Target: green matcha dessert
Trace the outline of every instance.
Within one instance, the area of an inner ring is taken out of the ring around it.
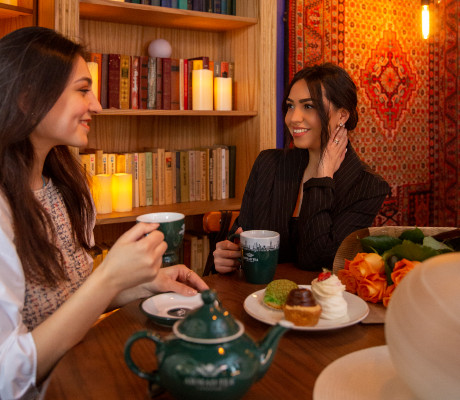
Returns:
[[[264,296],[264,303],[269,306],[276,309],[282,309],[286,301],[288,295],[291,290],[299,287],[295,282],[285,279],[273,280],[269,285],[267,285]]]

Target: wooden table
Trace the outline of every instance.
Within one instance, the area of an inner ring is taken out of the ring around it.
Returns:
[[[139,309],[139,300],[122,308],[100,322],[91,329],[82,341],[64,356],[53,371],[45,400],[86,399],[148,399],[147,383],[132,372],[125,363],[123,354],[125,342],[135,332],[146,328],[154,330],[161,335],[171,334],[171,329],[158,326],[146,317]],[[353,326],[336,330],[312,332],[291,330],[284,334],[280,342],[271,367],[263,378],[252,386],[243,399],[311,399],[315,380],[324,368],[333,361],[351,352],[370,347],[385,344],[383,324],[365,325],[360,323]],[[260,340],[271,327],[252,318],[244,311],[243,302],[246,296],[266,286],[246,283],[240,271],[230,275],[214,275],[205,278],[209,286],[216,290],[223,306],[237,319],[245,325],[246,332],[256,340]],[[156,369],[155,345],[143,339],[134,345],[132,355],[137,364],[148,370]],[[318,274],[299,270],[289,264],[280,264],[275,279],[284,278],[290,279],[300,284],[309,284]],[[172,399],[168,393],[162,393],[157,399]]]

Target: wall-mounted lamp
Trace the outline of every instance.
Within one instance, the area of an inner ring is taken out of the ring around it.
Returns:
[[[421,0],[422,12],[422,31],[423,37],[424,39],[428,39],[429,33],[429,24],[430,20],[429,13],[429,0]]]

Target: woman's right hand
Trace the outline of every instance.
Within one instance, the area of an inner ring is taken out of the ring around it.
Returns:
[[[109,283],[115,288],[116,294],[126,289],[154,280],[158,272],[162,265],[162,256],[166,250],[167,246],[163,233],[157,230],[159,224],[143,223],[138,223],[122,235],[116,242],[108,253],[103,262],[98,268],[103,270]]]
[[[236,244],[228,240],[227,240],[216,243],[216,250],[213,252],[215,268],[217,272],[222,273],[228,273],[233,271],[240,266],[240,262],[241,252],[239,244]],[[241,227],[234,233],[238,234],[244,231]]]

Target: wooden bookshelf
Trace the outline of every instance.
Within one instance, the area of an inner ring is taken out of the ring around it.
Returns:
[[[171,57],[184,59],[207,55],[213,61],[233,61],[235,66],[234,93],[234,111],[117,110],[108,108],[92,118],[88,147],[103,149],[107,153],[138,152],[145,148],[187,149],[219,145],[236,145],[236,197],[228,200],[182,203],[165,206],[153,206],[137,208],[129,213],[114,213],[97,216],[98,229],[106,232],[112,226],[115,231],[126,222],[134,222],[137,215],[153,212],[176,211],[192,216],[215,210],[226,209],[236,210],[240,208],[246,182],[253,164],[260,151],[276,147],[276,109],[280,100],[276,94],[276,29],[277,23],[276,8],[270,0],[237,0],[237,16],[233,16],[102,0],[54,0],[54,12],[55,28],[70,38],[82,41],[91,52],[137,55],[147,55],[148,43],[161,37],[171,43],[173,50]]]
[[[169,205],[141,207],[135,208],[130,212],[119,213],[115,212],[107,214],[98,214],[96,224],[99,225],[130,222],[135,221],[137,216],[154,212],[179,212],[187,216],[202,214],[209,211],[224,210],[240,210],[240,201],[237,199],[228,199],[223,200],[200,202],[196,202],[178,203]]]
[[[252,25],[256,25],[258,22],[257,18],[251,18],[231,16],[212,13],[183,10],[171,8],[128,3],[106,0],[82,0],[80,3],[80,18],[84,19],[129,24],[183,29],[183,28],[207,31],[228,31],[243,28]]]
[[[7,19],[16,17],[21,16],[32,16],[33,14],[33,9],[31,8],[27,8],[18,6],[14,6],[0,3],[0,19]]]

